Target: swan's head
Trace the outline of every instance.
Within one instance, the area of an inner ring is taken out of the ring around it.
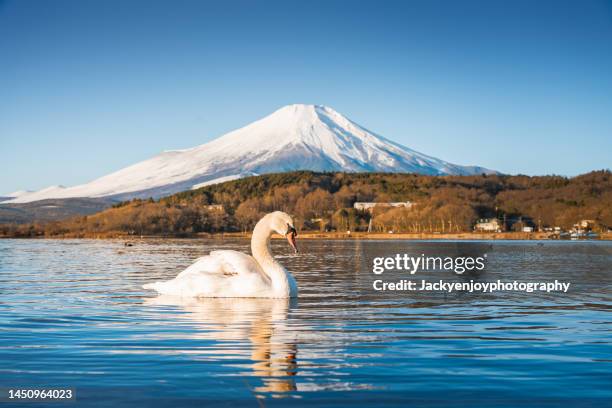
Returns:
[[[275,212],[268,214],[271,229],[278,234],[286,237],[288,242],[293,249],[296,254],[298,251],[296,241],[297,232],[295,228],[294,223],[291,217],[287,214],[283,212],[279,211],[275,211]]]

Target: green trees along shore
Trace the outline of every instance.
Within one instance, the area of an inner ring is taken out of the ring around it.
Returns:
[[[489,175],[473,176],[431,176],[411,174],[290,172],[251,177],[184,192],[156,200],[136,199],[120,203],[95,214],[55,222],[0,225],[0,236],[9,237],[47,236],[89,236],[109,233],[143,235],[184,236],[202,232],[227,232],[250,231],[263,214],[278,209],[292,214],[300,230],[351,231],[369,230],[383,232],[471,232],[477,219],[496,218],[508,229],[531,225],[537,228],[554,227],[569,229],[581,219],[593,220],[596,229],[605,230],[612,225],[612,173],[607,169],[569,178],[558,176]],[[375,207],[371,212],[353,209],[354,202],[407,202],[415,204],[411,208]]]

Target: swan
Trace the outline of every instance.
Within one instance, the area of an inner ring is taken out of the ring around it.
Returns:
[[[275,233],[285,236],[291,247],[297,253],[296,239],[297,233],[293,221],[289,215],[279,210],[265,215],[255,226],[251,240],[251,246],[252,256],[237,251],[229,250],[214,251],[198,260],[171,280],[145,284],[142,288],[155,290],[160,294],[187,297],[204,297],[237,298],[245,297],[260,298],[288,298],[297,297],[298,293],[297,283],[292,275],[279,263],[274,259],[270,251],[270,238]]]

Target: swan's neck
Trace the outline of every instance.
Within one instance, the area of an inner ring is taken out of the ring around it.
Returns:
[[[274,259],[271,252],[270,243],[271,236],[274,232],[268,224],[266,217],[258,222],[254,229],[251,241],[251,248],[253,257],[255,258],[271,281],[274,292],[283,295],[295,296],[297,289],[293,278],[283,266]]]

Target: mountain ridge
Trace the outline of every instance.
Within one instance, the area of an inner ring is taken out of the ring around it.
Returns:
[[[447,162],[413,150],[368,130],[329,107],[318,105],[293,104],[285,106],[265,117],[221,136],[207,143],[187,149],[166,151],[150,158],[84,184],[72,187],[53,186],[36,192],[23,194],[2,203],[23,203],[53,198],[101,197],[119,200],[151,197],[156,198],[208,184],[253,175],[300,170],[321,171],[372,172],[402,172],[432,175],[455,175],[492,174],[497,172],[478,166],[463,166]]]

